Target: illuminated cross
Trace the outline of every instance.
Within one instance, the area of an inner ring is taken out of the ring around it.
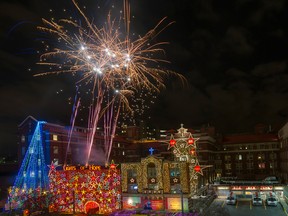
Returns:
[[[151,146],[149,150],[151,156],[152,154],[153,156],[153,153],[155,149],[154,150]]]

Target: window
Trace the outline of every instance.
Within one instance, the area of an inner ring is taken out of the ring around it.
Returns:
[[[254,169],[254,163],[252,162],[248,162],[247,165],[247,169]]]
[[[260,160],[264,160],[265,159],[265,155],[261,153],[259,154],[258,155],[257,159]]]
[[[59,165],[59,159],[58,158],[54,158],[53,161],[53,162],[55,165]]]
[[[226,161],[231,160],[231,156],[229,155],[225,155],[225,159]]]
[[[53,141],[58,141],[58,135],[54,134],[53,135],[52,137]]]
[[[247,160],[253,160],[253,154],[247,154]]]
[[[149,163],[147,167],[147,171],[148,183],[148,189],[155,190],[159,189],[158,188],[156,175],[156,167],[154,163]]]
[[[21,142],[24,143],[25,141],[25,136],[23,134],[21,137]]]
[[[277,159],[277,154],[273,152],[271,153],[270,154],[270,158],[271,160],[276,159]]]
[[[269,165],[270,169],[274,169],[277,168],[277,162],[270,162]]]
[[[122,153],[123,157],[125,155],[125,151],[123,151]]]
[[[222,164],[217,164],[216,162],[215,167],[215,169],[222,169]]]
[[[171,168],[170,171],[170,177],[179,177],[180,175],[180,169],[178,168]]]
[[[117,146],[119,149],[121,147],[120,143],[118,143]]]
[[[135,169],[128,169],[127,172],[127,177],[130,178],[136,178],[137,174]]]
[[[147,172],[148,178],[151,178],[156,177],[156,168],[154,163],[149,163],[147,167]]]
[[[238,155],[236,155],[236,160],[242,160],[242,155],[240,154]]]
[[[58,148],[59,150],[58,146],[53,146],[53,154],[58,154]]]
[[[265,169],[265,163],[259,163],[258,166],[259,169]]]
[[[236,169],[238,170],[242,170],[243,166],[242,167],[242,163],[236,163]]]
[[[231,164],[229,163],[230,164],[225,164],[225,169],[227,170],[231,170]]]

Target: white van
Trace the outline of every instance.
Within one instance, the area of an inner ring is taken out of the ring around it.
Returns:
[[[228,196],[227,195],[226,204],[228,204],[235,205],[237,200],[236,197],[235,193],[234,195],[233,192],[230,192]]]
[[[262,205],[263,203],[262,199],[259,193],[257,192],[256,191],[254,195],[253,193],[252,200],[252,204],[255,205]]]
[[[268,206],[277,206],[278,202],[277,196],[276,196],[274,192],[269,192],[266,197],[266,202]]]

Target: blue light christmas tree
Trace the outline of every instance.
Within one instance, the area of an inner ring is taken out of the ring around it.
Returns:
[[[27,150],[23,161],[15,181],[14,185],[9,192],[9,201],[10,207],[15,208],[21,208],[26,200],[32,197],[39,196],[49,190],[48,168],[45,162],[43,147],[42,126],[46,123],[42,121],[38,121],[33,135]]]

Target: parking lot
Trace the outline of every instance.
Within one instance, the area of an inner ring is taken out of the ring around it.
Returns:
[[[262,205],[257,206],[253,206],[251,200],[237,200],[236,204],[234,205],[227,205],[225,199],[218,198],[213,201],[213,202],[210,207],[209,206],[210,211],[215,211],[219,212],[219,215],[223,215],[248,216],[249,215],[254,216],[252,215],[259,216],[269,216],[273,215],[282,216],[287,216],[285,212],[283,210],[279,202],[276,207],[272,206],[266,206],[266,205],[265,201]]]

